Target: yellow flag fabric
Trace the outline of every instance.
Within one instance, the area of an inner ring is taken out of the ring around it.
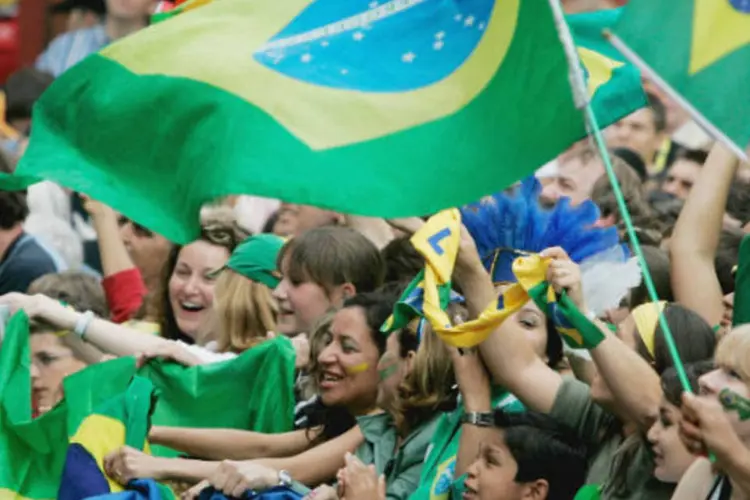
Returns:
[[[746,96],[750,77],[750,2],[746,0],[630,0],[619,21],[612,31],[678,94],[691,104],[705,118],[736,144],[743,151],[750,141],[750,99]]]
[[[547,272],[548,262],[537,255],[517,259],[513,264],[513,271],[519,282],[510,286],[503,294],[499,301],[490,303],[477,319],[455,326],[442,308],[440,298],[440,288],[449,283],[456,261],[461,235],[461,215],[457,209],[443,211],[430,218],[424,226],[412,237],[411,242],[425,260],[425,267],[423,280],[424,296],[423,312],[434,332],[450,345],[464,348],[476,346],[482,342],[507,318],[515,312],[529,300],[528,290],[544,282]]]
[[[743,47],[750,45],[750,2],[743,0],[695,0],[693,15],[693,31],[689,71],[694,74],[710,66],[722,58]]]
[[[545,314],[550,314],[558,330],[572,347],[593,347],[602,337],[598,328],[585,318],[566,297],[558,306],[555,292],[545,283],[549,260],[535,254],[517,258],[513,264],[513,272],[518,281],[506,289],[497,301],[491,302],[477,319],[455,326],[443,309],[446,301],[441,302],[441,289],[449,285],[459,248],[461,223],[459,210],[451,209],[436,214],[412,237],[411,242],[424,258],[426,263],[422,279],[423,297],[422,311],[435,333],[450,345],[461,348],[468,348],[480,344],[505,320],[533,298]],[[389,320],[388,325],[392,326],[393,322]]]

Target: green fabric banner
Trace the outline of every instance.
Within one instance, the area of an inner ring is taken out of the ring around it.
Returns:
[[[200,205],[222,195],[247,193],[329,208],[348,213],[388,217],[420,215],[471,202],[525,177],[586,134],[582,115],[573,105],[566,60],[546,0],[472,0],[468,2],[389,2],[369,7],[367,2],[334,3],[326,1],[249,2],[245,0],[221,0],[204,5],[120,40],[66,72],[54,82],[35,107],[31,143],[16,172],[25,181],[48,179],[103,201],[130,218],[178,243],[197,237]],[[640,81],[609,55],[596,52],[601,37],[593,28],[576,37],[586,69],[599,121],[604,127],[644,104]],[[0,181],[0,186],[18,188],[19,182]]]

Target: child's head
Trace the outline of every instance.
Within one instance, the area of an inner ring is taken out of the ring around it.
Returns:
[[[380,252],[368,239],[353,229],[341,227],[325,227],[311,230],[287,242],[279,254],[279,268],[283,277],[274,294],[279,303],[278,329],[280,333],[289,334],[309,331],[320,317],[330,309],[341,307],[345,300],[359,293],[375,291],[383,282],[384,266]]]
[[[587,469],[586,450],[582,442],[569,430],[548,416],[532,412],[513,414],[506,414],[496,410],[495,415],[496,430],[491,437],[482,443],[477,457],[468,470],[465,499],[478,500],[571,500],[584,482]]]

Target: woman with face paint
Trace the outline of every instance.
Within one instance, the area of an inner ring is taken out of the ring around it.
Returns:
[[[647,438],[654,456],[654,475],[659,481],[677,484],[696,458],[687,448],[680,437],[679,430],[682,419],[682,414],[680,410],[683,388],[675,368],[669,368],[661,375],[661,384],[664,395],[659,410],[659,415],[647,433]],[[685,371],[692,391],[698,391],[698,378],[713,369],[713,361],[706,361],[685,365]]]
[[[683,394],[682,419],[680,428],[682,437],[688,449],[698,457],[683,477],[673,497],[676,500],[725,500],[750,498],[750,361],[750,325],[743,325],[734,329],[721,340],[717,348],[715,359],[716,368],[699,379],[700,395]]]
[[[265,434],[247,431],[220,429],[153,428],[149,437],[151,442],[173,448],[208,461],[155,458],[130,448],[124,448],[105,459],[106,469],[118,472],[115,478],[124,484],[133,478],[152,477],[196,482],[209,478],[218,489],[234,490],[228,481],[232,478],[248,488],[260,489],[276,485],[284,478],[293,478],[297,486],[304,484],[317,485],[334,477],[338,469],[343,466],[345,453],[355,450],[363,441],[363,435],[356,423],[356,418],[382,411],[377,408],[379,375],[378,362],[386,348],[386,337],[378,330],[391,313],[393,298],[375,293],[358,295],[346,301],[343,307],[332,316],[329,329],[314,346],[315,361],[310,368],[317,386],[322,403],[320,411],[308,416],[307,428],[280,434]],[[217,462],[221,460],[245,460],[234,462]],[[195,495],[203,488],[196,488]]]

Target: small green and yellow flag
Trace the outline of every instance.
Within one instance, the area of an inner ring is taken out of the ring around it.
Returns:
[[[512,270],[517,282],[511,285],[475,319],[455,326],[445,310],[450,298],[450,281],[459,249],[461,222],[460,212],[456,209],[439,212],[431,218],[411,237],[411,242],[425,260],[425,268],[402,295],[391,316],[381,328],[385,331],[391,331],[403,327],[415,317],[424,317],[430,324],[433,331],[447,344],[461,348],[473,347],[481,343],[504,321],[532,299],[551,320],[568,345],[573,348],[594,348],[603,338],[603,333],[576,306],[564,292],[558,296],[546,281],[549,260],[535,253],[514,259]]]
[[[750,79],[750,2],[743,0],[630,0],[623,15],[613,31],[650,67],[740,148],[744,150],[750,140],[750,101],[747,90],[747,83]]]

